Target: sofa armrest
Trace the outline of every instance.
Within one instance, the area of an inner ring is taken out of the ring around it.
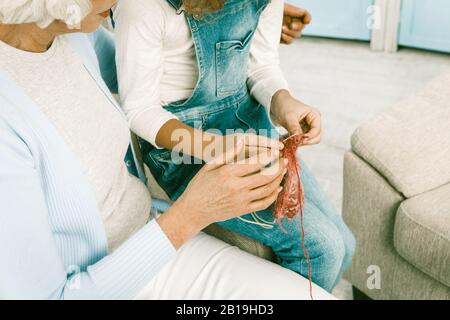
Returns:
[[[356,130],[352,137],[352,150],[384,176],[394,188],[408,198],[444,185],[450,182],[450,71],[433,81],[420,93],[403,101],[393,108],[373,119]]]

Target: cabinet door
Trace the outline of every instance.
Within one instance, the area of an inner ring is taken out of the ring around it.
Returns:
[[[306,35],[337,38],[362,40],[369,41],[372,33],[368,27],[368,20],[370,20],[370,15],[367,9],[373,4],[374,0],[289,0],[286,2],[305,8],[310,11],[313,17],[313,21],[311,25],[306,28],[304,34]]]
[[[450,52],[450,0],[402,0],[402,8],[400,29],[399,42],[400,45],[441,51]]]

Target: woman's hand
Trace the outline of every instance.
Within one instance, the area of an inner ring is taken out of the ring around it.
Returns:
[[[246,159],[234,162],[244,150],[244,142],[240,141],[239,146],[227,151],[225,158],[221,157],[206,164],[203,168],[191,181],[184,193],[165,214],[158,219],[159,224],[177,249],[188,240],[207,226],[213,223],[230,219],[255,211],[266,209],[275,201],[281,189],[281,183],[286,171],[287,161],[279,159],[279,150],[270,153],[264,152]],[[274,163],[271,167],[265,168],[269,163]]]
[[[283,27],[282,31],[281,42],[286,44],[290,44],[297,38],[301,37],[302,32],[305,26],[311,23],[312,18],[310,13],[306,9],[296,7],[290,4],[286,3],[284,8]]]
[[[319,110],[313,107],[307,105],[292,97],[288,91],[284,90],[280,90],[272,97],[271,112],[271,116],[274,121],[285,128],[289,133],[289,135],[300,134],[304,136],[304,145],[310,145],[319,143],[321,139],[321,114]]]

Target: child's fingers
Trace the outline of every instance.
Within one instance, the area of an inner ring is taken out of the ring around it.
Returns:
[[[277,149],[263,147],[247,146],[245,148],[245,158],[250,158],[258,154],[262,154],[264,153],[269,155],[270,154],[276,151],[280,151]]]
[[[283,145],[280,141],[266,137],[267,136],[252,134],[246,134],[244,135],[245,139],[245,142],[247,146],[259,147],[263,147],[281,150],[282,148],[283,150]]]
[[[303,145],[314,145],[320,143],[321,139],[321,136],[318,136],[313,139],[308,139],[304,141],[305,142],[301,144]]]
[[[320,137],[322,128],[321,123],[321,116],[315,113],[310,113],[306,116],[305,120],[309,126],[309,130],[305,133],[305,138],[308,140],[312,140],[318,138],[316,137]]]

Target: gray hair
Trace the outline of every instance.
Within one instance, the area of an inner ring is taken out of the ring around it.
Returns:
[[[39,27],[44,28],[48,26],[55,20],[60,20],[64,22],[69,26],[77,26],[91,10],[91,0],[0,0],[0,24],[13,24],[36,23]]]

